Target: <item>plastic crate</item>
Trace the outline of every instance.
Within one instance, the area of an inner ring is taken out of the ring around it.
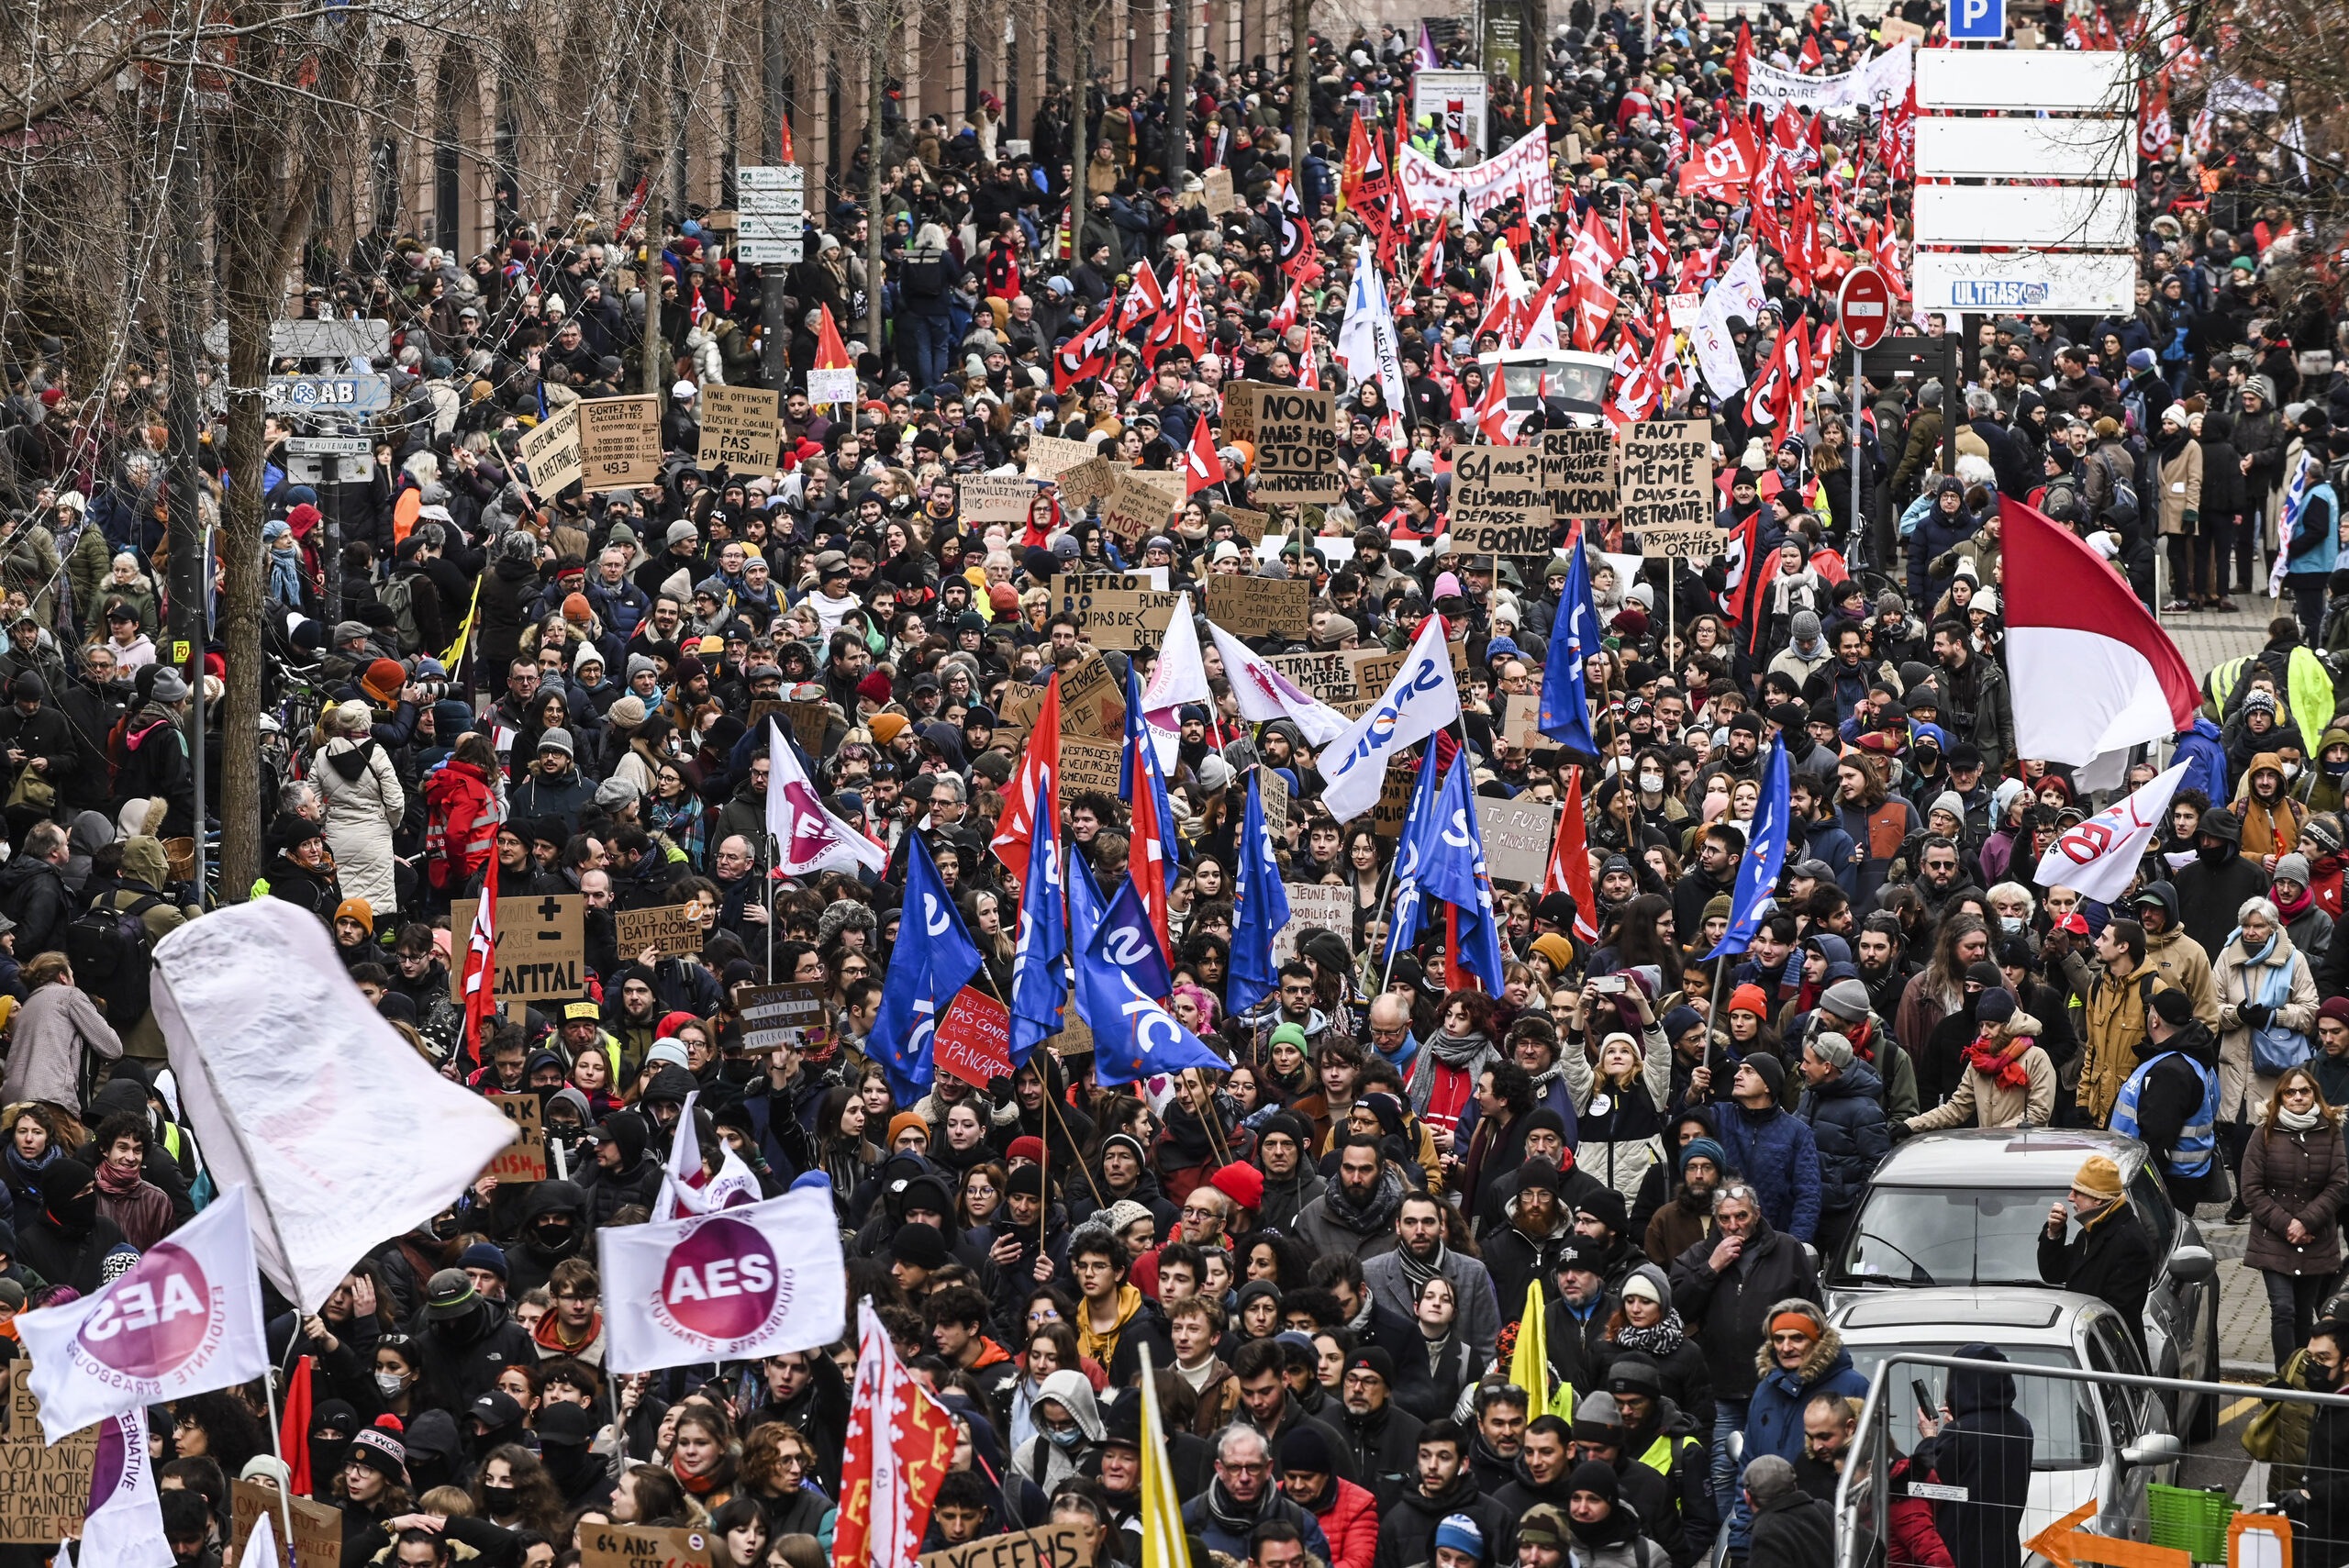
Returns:
[[[2147,1489],[2150,1519],[2148,1537],[2153,1545],[2187,1551],[2197,1563],[2224,1563],[2227,1560],[2227,1539],[2229,1524],[2237,1510],[2231,1494],[2220,1489],[2187,1489],[2154,1483]]]

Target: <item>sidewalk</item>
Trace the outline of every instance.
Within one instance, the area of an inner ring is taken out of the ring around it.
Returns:
[[[2273,1375],[2268,1308],[2264,1282],[2258,1273],[2241,1262],[2247,1239],[2248,1225],[2198,1221],[2203,1237],[2217,1259],[2221,1295],[2218,1330],[2222,1380],[2232,1382],[2264,1383]]]

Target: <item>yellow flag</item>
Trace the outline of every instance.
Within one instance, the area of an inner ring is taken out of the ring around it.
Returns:
[[[1575,1396],[1571,1383],[1561,1383],[1553,1394],[1546,1351],[1546,1304],[1538,1280],[1528,1284],[1528,1293],[1511,1357],[1509,1382],[1527,1391],[1529,1418],[1547,1412],[1571,1419]]]
[[[476,619],[482,580],[477,577],[466,617],[453,643],[440,662],[451,677],[456,676]]]
[[[1141,1499],[1142,1547],[1141,1568],[1188,1568],[1189,1560],[1181,1517],[1181,1505],[1167,1458],[1166,1426],[1159,1407],[1148,1345],[1141,1346],[1141,1386],[1142,1401],[1141,1442]]]

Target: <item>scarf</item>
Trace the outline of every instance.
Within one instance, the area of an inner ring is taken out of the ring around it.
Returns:
[[[1238,1540],[1247,1540],[1265,1513],[1265,1500],[1273,1495],[1269,1490],[1253,1507],[1243,1510],[1243,1506],[1230,1496],[1220,1479],[1210,1479],[1208,1496],[1208,1512],[1216,1524]]]
[[[2288,901],[2276,895],[2272,889],[2268,895],[2276,904],[2280,914],[2287,922],[2295,919],[2312,906],[2317,900],[2313,884],[2304,884],[2297,900]]]
[[[2290,1132],[2303,1133],[2312,1130],[2325,1121],[2322,1114],[2313,1109],[2302,1112],[2279,1107],[2277,1113],[2277,1122]]]
[[[1383,1165],[1370,1198],[1357,1206],[1341,1181],[1332,1181],[1326,1184],[1321,1198],[1330,1220],[1362,1237],[1383,1235],[1390,1231],[1406,1191],[1402,1177],[1390,1166]]]
[[[716,1488],[718,1479],[718,1470],[714,1468],[710,1473],[699,1476],[692,1475],[683,1469],[679,1458],[673,1455],[670,1468],[674,1478],[689,1496],[705,1496]]]
[[[1432,1260],[1423,1263],[1406,1247],[1397,1247],[1395,1255],[1398,1260],[1408,1282],[1411,1298],[1415,1301],[1429,1281],[1443,1273],[1449,1255],[1447,1247],[1440,1241]]]
[[[1676,1309],[1672,1309],[1656,1324],[1642,1328],[1626,1324],[1613,1335],[1615,1342],[1625,1349],[1640,1352],[1660,1362],[1673,1354],[1685,1341],[1685,1326]]]
[[[593,1313],[585,1330],[575,1342],[563,1334],[559,1314],[551,1311],[545,1314],[534,1331],[533,1339],[542,1348],[558,1354],[574,1356],[594,1341],[602,1331],[600,1310]]]
[[[101,1161],[97,1165],[95,1176],[96,1184],[100,1192],[110,1196],[124,1197],[132,1195],[143,1181],[142,1172],[132,1172],[127,1176],[117,1174],[109,1161]]]
[[[1966,1049],[1969,1066],[2008,1089],[2022,1088],[2028,1081],[2028,1071],[2021,1059],[2032,1044],[2032,1037],[2017,1037],[2001,1044],[1978,1036]]]
[[[37,1197],[39,1187],[39,1173],[59,1156],[59,1151],[53,1143],[45,1148],[39,1160],[28,1163],[23,1159],[12,1137],[4,1147],[10,1190]]]
[[[1429,1035],[1414,1062],[1407,1088],[1414,1113],[1424,1114],[1428,1111],[1435,1080],[1435,1067],[1440,1064],[1464,1072],[1473,1080],[1487,1060],[1498,1057],[1487,1035],[1479,1030],[1457,1037],[1439,1029]]]

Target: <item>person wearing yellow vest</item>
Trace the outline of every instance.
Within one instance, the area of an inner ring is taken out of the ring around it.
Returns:
[[[1620,1414],[1625,1435],[1623,1449],[1635,1462],[1664,1477],[1668,1495],[1687,1540],[1701,1542],[1711,1538],[1719,1528],[1719,1511],[1709,1485],[1710,1451],[1707,1439],[1713,1422],[1709,1405],[1687,1410],[1664,1393],[1660,1369],[1644,1355],[1630,1354],[1617,1358],[1609,1365],[1605,1390]]]

